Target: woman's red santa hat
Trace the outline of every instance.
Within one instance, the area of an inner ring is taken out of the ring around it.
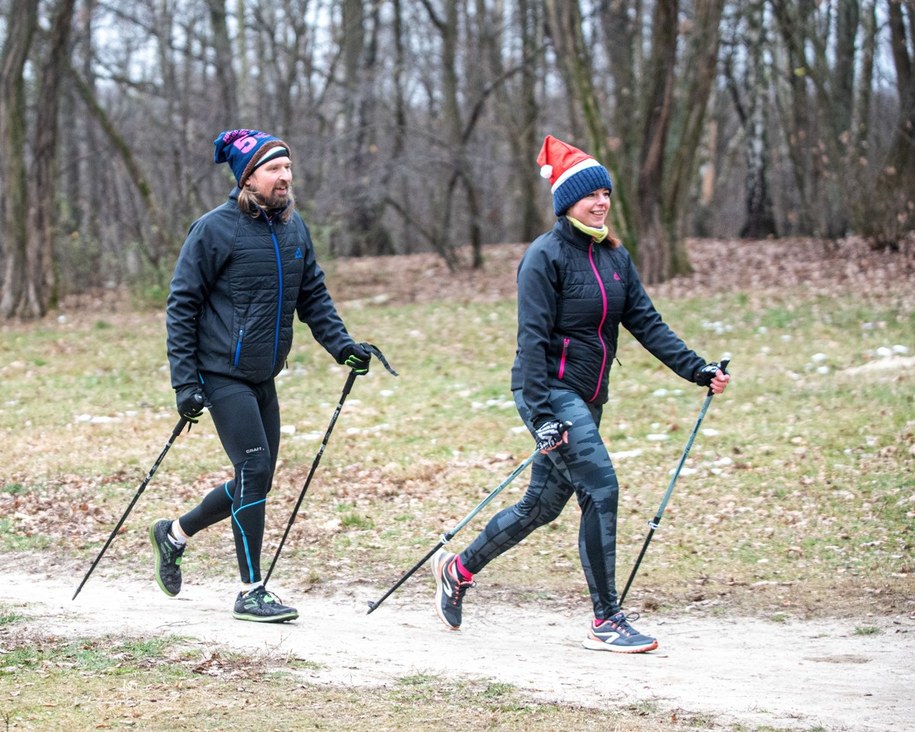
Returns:
[[[606,189],[612,192],[612,181],[606,168],[591,156],[576,148],[549,135],[545,138],[536,163],[541,166],[541,176],[550,180],[555,215],[562,216],[568,208],[585,196],[597,190]]]

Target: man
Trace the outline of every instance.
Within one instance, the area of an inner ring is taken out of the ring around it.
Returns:
[[[181,559],[189,539],[203,529],[227,518],[231,519],[241,584],[234,606],[235,619],[274,623],[296,619],[299,614],[263,586],[260,563],[264,531],[265,504],[275,471],[280,433],[280,415],[274,379],[283,367],[292,344],[294,315],[309,326],[314,338],[338,362],[361,374],[368,373],[372,351],[349,335],[326,288],[308,229],[293,205],[291,148],[282,140],[259,130],[240,129],[223,132],[215,140],[214,163],[228,163],[237,183],[226,202],[194,222],[180,252],[167,301],[167,343],[171,377],[179,414],[194,423],[206,406],[235,471],[233,479],[212,489],[195,507],[175,520],[158,520],[149,528],[156,559],[156,581],[165,593],[174,597],[181,590]]]

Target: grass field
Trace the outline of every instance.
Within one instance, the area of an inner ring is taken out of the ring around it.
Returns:
[[[713,401],[627,603],[642,611],[762,615],[774,618],[835,617],[915,613],[915,314],[905,286],[898,291],[810,293],[803,288],[655,299],[666,321],[708,360],[731,356],[732,386]],[[401,376],[394,378],[376,364],[369,376],[358,380],[341,414],[277,569],[288,588],[320,592],[369,575],[392,583],[532,451],[532,441],[515,413],[507,383],[514,347],[514,301],[359,304],[336,297],[351,333],[380,346]],[[0,551],[80,579],[176,424],[164,347],[164,314],[111,299],[34,324],[7,324],[0,330],[0,437],[4,445],[0,489]],[[229,672],[210,676],[192,673],[201,658],[185,655],[179,638],[124,649],[115,638],[74,641],[19,634],[20,619],[0,603],[0,707],[10,729],[89,729],[91,725],[61,701],[71,673],[79,672],[87,704],[97,704],[94,678],[110,693],[115,674],[119,703],[152,713],[151,699],[164,703],[178,687],[215,706],[237,685],[279,711],[284,691],[316,695],[315,728],[351,728],[371,715],[383,729],[436,728],[409,699],[433,702],[446,692],[433,679],[404,679],[398,687],[355,701],[346,690],[301,690],[281,673],[267,685],[256,658],[225,660]],[[602,427],[621,482],[618,575],[627,575],[701,407],[705,391],[680,380],[624,334]],[[284,429],[278,473],[268,508],[267,552],[276,547],[347,377],[300,326],[288,366],[278,379]],[[156,517],[184,512],[209,487],[228,478],[226,461],[208,418],[180,437],[103,561],[127,574],[148,573],[144,528]],[[579,607],[589,602],[577,558],[578,511],[572,503],[561,517],[487,570],[487,592],[504,601]],[[594,722],[589,711],[529,703],[505,689],[467,687],[459,690],[487,710],[488,729],[579,729]],[[233,550],[226,530],[199,535],[184,564],[185,573],[236,582]],[[655,729],[669,723],[649,710],[633,710],[601,729]],[[452,542],[460,547],[479,530],[492,511],[486,511]],[[492,505],[493,510],[521,497],[523,476]],[[10,722],[10,709],[24,710],[47,723]],[[343,291],[345,270],[333,269],[331,287]],[[407,584],[404,595],[427,591]],[[679,721],[703,729],[703,719]]]

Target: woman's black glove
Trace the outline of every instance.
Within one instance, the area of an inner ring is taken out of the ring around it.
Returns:
[[[359,376],[367,374],[369,370],[372,353],[367,344],[361,343],[355,343],[345,347],[342,352],[340,363],[350,368]]]
[[[177,410],[180,416],[192,423],[196,423],[204,407],[209,407],[210,405],[203,390],[199,384],[188,384],[176,388],[176,396]]]
[[[726,370],[722,368],[718,362],[710,362],[695,372],[694,377],[695,383],[701,387],[709,387],[713,378],[715,377],[720,368],[726,374]]]
[[[565,434],[567,427],[561,421],[553,419],[545,422],[535,429],[534,435],[536,442],[536,449],[542,453],[549,452],[568,440]]]

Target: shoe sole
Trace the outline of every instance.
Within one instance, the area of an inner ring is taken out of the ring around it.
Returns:
[[[446,618],[441,609],[442,599],[444,594],[443,581],[442,579],[443,571],[442,565],[446,554],[441,553],[437,553],[433,557],[431,566],[436,584],[435,605],[435,610],[437,615],[441,621],[449,630],[456,631],[460,630],[460,625],[452,625]]]
[[[174,593],[167,589],[161,579],[160,573],[161,567],[161,555],[155,535],[155,528],[158,523],[158,520],[149,527],[149,537],[154,549],[156,558],[155,577],[157,584],[164,594],[170,597],[175,597],[180,591],[180,589]]]
[[[270,616],[255,616],[247,614],[233,612],[233,618],[244,621],[268,623],[276,623],[285,622],[297,619],[299,616],[297,611],[292,611],[292,612],[280,615]]]
[[[590,638],[586,638],[581,644],[585,649],[599,651],[603,651],[627,654],[643,653],[654,650],[658,647],[658,642],[655,640],[650,644],[638,646],[623,646],[615,645],[599,640]]]

